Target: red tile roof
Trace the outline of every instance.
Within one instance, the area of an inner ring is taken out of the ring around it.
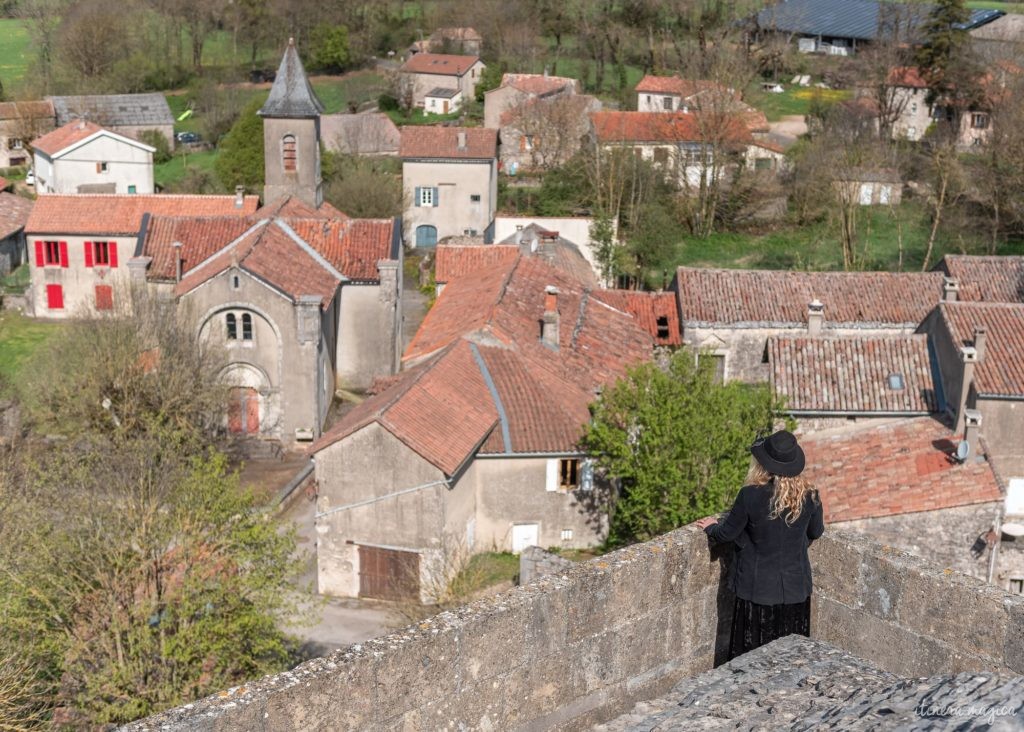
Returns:
[[[497,129],[430,126],[406,126],[401,128],[400,156],[408,158],[437,158],[494,159],[497,154]],[[458,143],[460,133],[466,134],[466,146],[460,149]]]
[[[677,302],[674,292],[644,292],[613,289],[611,290],[594,290],[593,295],[607,304],[633,316],[639,325],[646,330],[659,345],[674,346],[682,345],[682,333],[678,316]]]
[[[1024,302],[1024,256],[996,256],[946,255],[940,263],[938,268],[959,281],[959,299],[965,301],[1006,302]]]
[[[709,116],[706,126],[697,113],[634,112],[630,111],[597,111],[590,114],[597,140],[602,143],[626,142],[671,143],[679,142],[725,140],[739,144],[750,144],[751,134],[740,114],[711,124]]]
[[[443,75],[461,76],[468,72],[480,60],[478,56],[426,53],[419,53],[414,55],[405,62],[400,69],[401,72]]]
[[[541,96],[559,91],[568,87],[577,88],[579,82],[573,78],[531,74],[504,73],[501,82],[502,87],[510,86],[529,94]]]
[[[236,208],[234,195],[111,195],[89,194],[65,195],[50,194],[38,197],[26,227],[26,233],[81,235],[99,234],[129,236],[138,234],[144,214],[171,216],[249,216],[258,208],[258,196],[245,196],[242,207]]]
[[[471,245],[439,244],[436,249],[435,258],[435,281],[440,284],[446,283],[457,277],[475,273],[489,267],[514,261],[520,256],[520,248],[515,245]]]
[[[294,301],[303,296],[311,295],[320,297],[323,306],[333,299],[341,280],[295,239],[281,220],[265,221],[253,226],[248,232],[212,257],[186,273],[175,287],[175,295],[180,296],[188,293],[230,268],[237,267],[270,284]]]
[[[871,337],[817,337],[773,336],[768,339],[769,381],[775,396],[783,400],[787,412],[818,412],[844,414],[871,412],[927,414],[938,410],[926,335]],[[894,374],[901,375],[902,388],[892,389],[888,378]]]
[[[33,201],[12,193],[4,192],[0,189],[0,241],[23,229],[29,217],[33,207]]]
[[[958,346],[973,345],[975,328],[983,326],[986,330],[986,342],[983,356],[975,367],[974,378],[975,388],[979,395],[996,395],[1014,397],[1024,397],[1024,304],[954,302],[940,304],[940,315],[954,342]]]
[[[75,120],[46,134],[32,141],[30,146],[35,150],[43,153],[48,156],[52,156],[64,150],[70,146],[98,132],[103,131],[102,127],[86,120]]]
[[[375,422],[449,477],[476,451],[498,421],[498,413],[469,342],[460,340],[426,362],[401,374],[397,382],[385,391],[370,397],[355,407],[310,448],[310,452],[316,453]]]
[[[154,216],[149,220],[144,236],[140,255],[151,257],[152,261],[147,271],[147,279],[159,281],[172,281],[176,274],[175,256],[173,242],[181,242],[180,256],[183,271],[187,272],[239,237],[254,225],[255,218],[236,216],[202,217]]]
[[[378,261],[391,259],[395,222],[390,219],[346,219],[342,220],[286,219],[289,226],[335,268],[350,280],[372,282],[379,280]]]
[[[673,285],[678,294],[684,327],[702,324],[762,324],[797,326],[806,323],[808,304],[816,298],[825,304],[825,328],[835,323],[856,324],[917,325],[941,299],[943,276],[940,272],[918,273],[855,272],[808,272],[773,270],[740,270],[679,267]]]
[[[919,417],[898,421],[800,438],[807,457],[806,475],[820,491],[827,523],[942,509],[1000,500],[1002,495],[998,482],[988,462],[971,459],[962,464],[955,463],[949,456],[955,447],[953,435],[943,424],[929,417]]]
[[[56,118],[56,113],[51,101],[20,101],[18,102],[0,102],[0,120]]]
[[[709,91],[717,91],[738,100],[740,96],[737,92],[711,80],[701,80],[683,79],[678,76],[665,76],[645,75],[635,88],[637,93],[650,93],[678,95],[685,99],[702,92]]]
[[[889,72],[887,82],[889,85],[894,86],[925,89],[928,85],[921,74],[920,69],[916,67],[892,67]]]
[[[320,209],[314,208],[295,196],[287,195],[266,203],[256,211],[255,215],[259,218],[281,217],[296,218],[347,219],[350,218],[326,201],[321,204]]]

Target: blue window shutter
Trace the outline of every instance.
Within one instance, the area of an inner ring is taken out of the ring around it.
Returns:
[[[421,187],[415,187],[414,201],[414,205],[418,207],[421,206]]]
[[[438,198],[439,188],[435,187],[433,189],[433,206],[437,208],[439,199]]]

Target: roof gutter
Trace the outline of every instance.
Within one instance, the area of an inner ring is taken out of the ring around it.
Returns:
[[[816,417],[905,417],[928,416],[941,413],[937,411],[897,411],[875,410],[856,411],[850,410],[841,411],[837,410],[808,410],[786,409],[779,412],[793,416]]]

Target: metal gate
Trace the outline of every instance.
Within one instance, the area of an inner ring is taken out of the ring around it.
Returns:
[[[359,574],[360,582],[359,595],[363,597],[390,600],[419,599],[419,553],[364,545],[359,545]]]

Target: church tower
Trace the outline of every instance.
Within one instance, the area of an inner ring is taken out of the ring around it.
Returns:
[[[267,100],[258,113],[264,119],[265,177],[264,204],[283,196],[291,195],[318,209],[322,202],[322,189],[320,151],[320,114],[325,110],[309,82],[295,46],[294,39],[290,39]]]

